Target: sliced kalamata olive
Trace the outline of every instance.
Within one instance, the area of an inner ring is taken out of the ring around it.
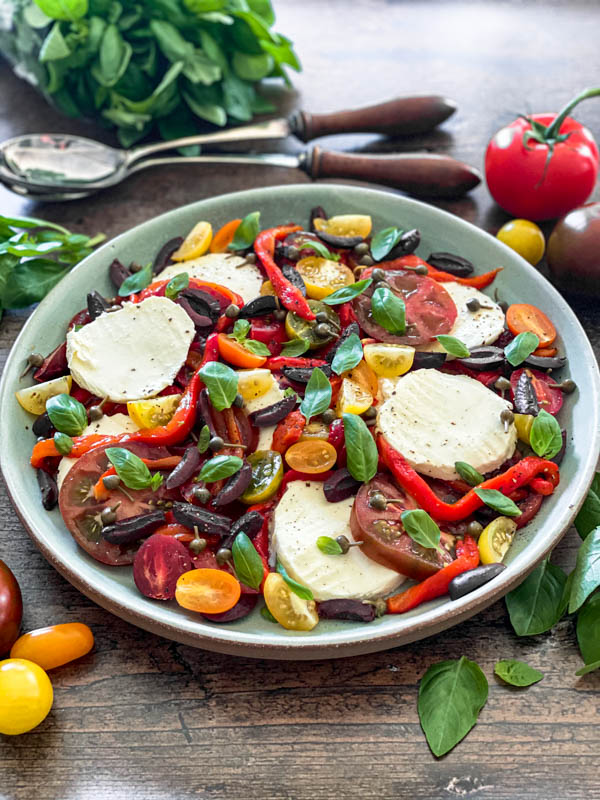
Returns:
[[[473,272],[474,268],[473,264],[468,260],[458,255],[446,252],[436,252],[430,254],[426,261],[436,269],[447,272],[458,277],[467,277]]]
[[[441,352],[423,352],[415,351],[412,369],[436,369],[441,367],[446,361],[446,353]]]
[[[275,425],[286,417],[295,407],[297,399],[293,394],[271,405],[250,414],[249,419],[252,424],[258,427],[266,427]]]
[[[322,241],[331,246],[337,248],[352,248],[365,240],[362,236],[338,236],[322,231],[316,231],[317,235]]]
[[[227,505],[240,497],[247,489],[252,479],[252,468],[250,464],[244,463],[238,472],[237,472],[229,478],[221,490],[214,499],[214,505],[218,507]]]
[[[524,364],[540,370],[554,370],[563,368],[567,363],[567,357],[543,357],[532,354],[526,358]]]
[[[339,502],[348,498],[356,494],[362,483],[356,480],[347,469],[342,468],[337,470],[329,477],[325,481],[323,485],[324,494],[327,501],[333,503]]]
[[[174,502],[172,510],[173,514],[177,522],[193,529],[195,525],[201,533],[209,533],[224,536],[229,532],[231,525],[231,519],[222,515],[213,513],[201,507],[195,506],[190,503]]]
[[[37,479],[41,494],[42,505],[46,510],[50,510],[54,508],[58,502],[59,492],[56,481],[52,476],[42,469],[37,469]]]
[[[385,260],[392,260],[407,255],[412,254],[420,244],[421,235],[419,229],[411,229],[403,234],[398,242],[392,250],[385,258]]]
[[[32,431],[35,436],[40,437],[49,438],[53,435],[54,428],[47,412],[44,413],[37,417],[32,426]]]
[[[211,438],[217,436],[218,434],[213,422],[211,410],[212,406],[208,391],[205,387],[199,394],[196,411],[197,416],[202,420],[204,424],[208,426],[210,432]]]
[[[279,304],[277,298],[271,295],[265,295],[256,298],[244,305],[239,312],[238,317],[244,319],[271,314],[279,308]]]
[[[136,541],[152,534],[159,527],[165,523],[165,512],[161,510],[157,510],[151,512],[130,517],[121,520],[111,525],[104,527],[101,532],[104,539],[112,544],[125,545]]]
[[[534,386],[525,369],[520,376],[514,391],[513,403],[515,411],[520,414],[525,414],[537,416],[540,409],[539,403]]]
[[[168,489],[176,488],[182,485],[192,478],[198,470],[202,461],[200,453],[195,445],[190,445],[184,452],[182,459],[179,463],[172,471],[166,479],[165,486]]]
[[[34,371],[33,375],[33,379],[38,382],[43,382],[68,374],[69,371],[66,352],[66,342],[63,342],[54,349],[44,360],[41,366]]]
[[[484,345],[471,348],[469,357],[457,359],[458,363],[473,370],[492,370],[500,366],[504,363],[504,352],[500,348],[490,345]]]
[[[212,319],[208,316],[198,314],[193,308],[190,302],[187,298],[179,296],[176,301],[178,305],[186,311],[197,331],[204,333],[213,327],[214,323]]]
[[[152,272],[156,275],[163,271],[171,262],[171,256],[181,245],[184,241],[182,237],[175,237],[164,244],[159,250],[153,262]]]
[[[311,209],[309,219],[309,226],[311,231],[315,231],[314,222],[315,218],[325,219],[329,219],[325,211],[320,205]]]
[[[258,594],[252,594],[244,593],[233,607],[227,611],[213,614],[205,613],[201,615],[208,621],[216,623],[226,623],[235,621],[243,618],[250,614],[255,607],[258,600]]]
[[[567,439],[567,434],[566,430],[562,429],[561,432],[562,440],[562,444],[561,448],[557,454],[553,458],[549,459],[558,465],[560,465],[564,457],[566,451]]]
[[[282,371],[287,378],[291,381],[302,384],[308,383],[313,371],[314,367],[297,367],[283,366]],[[332,371],[330,367],[326,365],[319,367],[327,377],[331,377]]]
[[[486,584],[498,575],[506,568],[504,564],[498,563],[483,565],[462,573],[453,578],[448,587],[448,593],[452,600],[456,600]]]
[[[221,543],[221,547],[231,549],[234,541],[238,534],[243,532],[252,540],[259,532],[263,528],[264,520],[259,511],[249,511],[233,522],[228,535],[224,537]]]
[[[295,267],[290,264],[285,264],[280,268],[283,274],[291,284],[301,291],[302,295],[306,298],[306,286],[302,277]]]
[[[360,337],[360,329],[358,323],[352,321],[344,330],[334,346],[330,349],[325,357],[326,361],[331,364],[336,353],[340,346],[354,333]]]
[[[216,322],[221,312],[220,302],[209,294],[198,289],[194,289],[188,287],[180,292],[179,297],[184,298],[188,301],[192,308],[197,314],[210,317],[213,322]]]
[[[121,263],[118,259],[114,259],[109,268],[109,276],[116,288],[119,288],[126,279],[131,276],[132,272]]]
[[[318,603],[318,610],[319,618],[326,619],[338,619],[352,621],[372,622],[375,617],[375,608],[373,604],[353,599],[333,599]]]
[[[110,305],[98,291],[94,290],[87,294],[87,307],[90,318],[92,321],[97,318],[102,314],[107,311]]]

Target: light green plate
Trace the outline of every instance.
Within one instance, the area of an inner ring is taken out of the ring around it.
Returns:
[[[95,602],[130,622],[161,635],[196,646],[227,653],[267,658],[300,659],[344,656],[380,650],[429,636],[464,620],[494,602],[521,581],[554,546],[568,528],[590,485],[599,454],[600,381],[596,360],[585,333],[562,297],[535,269],[494,238],[450,214],[394,194],[347,186],[323,184],[260,189],[217,197],[180,208],[145,223],[107,243],[78,266],[49,295],[27,321],[8,358],[0,391],[0,449],[2,469],[13,504],[36,545],[61,574]],[[27,355],[33,351],[48,352],[63,339],[66,321],[85,305],[86,292],[95,289],[108,296],[115,292],[108,279],[108,267],[113,258],[144,263],[152,260],[160,245],[173,236],[185,236],[199,219],[211,220],[214,230],[228,220],[260,209],[263,228],[293,220],[306,225],[311,206],[323,205],[328,214],[370,213],[376,230],[393,224],[421,230],[420,255],[442,250],[458,253],[473,261],[478,273],[500,266],[506,267],[494,283],[500,299],[509,302],[532,302],[548,314],[561,334],[560,346],[569,358],[568,372],[580,389],[573,395],[567,396],[560,420],[569,433],[567,452],[561,467],[561,485],[552,497],[548,498],[532,524],[519,534],[507,560],[508,567],[498,578],[456,602],[443,598],[403,615],[386,616],[368,625],[338,621],[322,622],[309,633],[289,632],[263,619],[257,611],[242,621],[221,626],[203,621],[170,602],[153,601],[140,595],[133,582],[130,568],[104,567],[79,549],[63,525],[58,509],[48,513],[42,508],[34,470],[28,466],[33,440],[30,417],[13,398]]]

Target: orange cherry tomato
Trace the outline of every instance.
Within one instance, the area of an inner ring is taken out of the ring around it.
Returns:
[[[363,358],[353,369],[343,373],[343,378],[348,378],[358,384],[367,392],[376,397],[378,393],[379,387],[377,375]]]
[[[335,463],[337,459],[337,452],[333,445],[326,441],[320,439],[310,438],[299,442],[288,448],[285,454],[285,459],[290,468],[297,471],[312,474],[316,474],[324,472],[330,469]]]
[[[234,339],[229,338],[226,334],[220,333],[217,338],[218,340],[218,347],[220,355],[223,359],[236,366],[244,368],[253,368],[263,366],[267,360],[267,356],[260,356],[253,353],[248,350]]]
[[[558,351],[556,347],[540,347],[534,351],[533,355],[543,357],[553,357],[557,355]]]
[[[204,613],[220,613],[231,609],[239,600],[241,593],[241,585],[235,577],[226,571],[217,569],[195,569],[182,574],[177,581],[175,599],[180,606],[189,610]]]
[[[221,253],[227,251],[229,244],[232,242],[236,232],[242,220],[240,219],[234,219],[224,224],[214,235],[209,250],[210,253]]]
[[[65,623],[35,630],[21,636],[15,643],[10,652],[10,657],[28,660],[47,670],[66,664],[87,654],[93,648],[94,640],[92,632],[88,626],[82,623]]]
[[[542,311],[533,305],[525,304],[514,304],[508,307],[506,314],[506,322],[509,329],[515,336],[523,332],[531,332],[538,336],[539,342],[539,347],[544,348],[552,344],[556,337],[557,333],[552,323]]]
[[[193,532],[187,527],[179,523],[169,523],[159,527],[155,532],[155,534],[159,534],[174,537],[183,543],[191,542],[195,538]]]

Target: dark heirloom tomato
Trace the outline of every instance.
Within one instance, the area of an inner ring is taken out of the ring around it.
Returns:
[[[548,241],[547,256],[548,265],[554,282],[561,288],[567,291],[584,292],[591,295],[600,296],[600,260],[598,256],[600,249],[600,202],[594,202],[573,210],[557,223]]]
[[[10,568],[0,559],[0,658],[9,651],[19,635],[23,609],[21,593],[18,583]]]
[[[364,484],[360,489],[355,500],[350,519],[351,530],[355,540],[363,542],[362,552],[375,561],[413,579],[421,581],[433,574],[452,560],[452,556],[444,551],[443,555],[436,550],[425,548],[415,542],[404,532],[401,522],[401,515],[403,511],[417,507],[415,502],[382,474],[377,474],[368,484]],[[376,510],[369,505],[369,497],[376,492],[381,492],[387,498],[399,498],[399,503],[388,503],[386,510]]]
[[[526,372],[531,380],[540,408],[555,416],[561,409],[563,402],[563,395],[560,389],[552,388],[558,381],[550,374],[529,368],[515,370],[512,374],[510,380],[512,389],[513,399],[514,401],[514,392],[521,375]]]
[[[371,314],[371,298],[377,284],[373,284],[352,302],[360,327],[370,336],[380,341],[415,346],[431,341],[436,335],[449,333],[456,319],[457,313],[456,305],[444,287],[429,277],[420,275],[410,270],[388,270],[385,277],[393,292],[405,301],[407,331],[405,335],[399,336],[392,334],[374,321]]]

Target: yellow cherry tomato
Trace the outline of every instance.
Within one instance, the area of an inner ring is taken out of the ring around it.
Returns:
[[[310,256],[299,260],[296,264],[296,268],[303,279],[306,287],[307,296],[314,299],[321,300],[336,291],[355,282],[354,274],[348,267],[338,262],[319,257]]]
[[[297,442],[289,447],[285,454],[285,459],[290,468],[302,472],[310,474],[317,474],[328,471],[336,463],[337,457],[337,452],[333,445],[320,439],[315,438]]]
[[[329,434],[329,426],[321,422],[310,422],[305,426],[299,441],[311,440],[312,439],[328,440]]]
[[[545,248],[545,241],[544,236],[540,228],[534,223],[525,219],[515,219],[505,223],[496,235],[498,239],[515,251],[531,264],[535,266],[540,261],[544,254]]]
[[[508,551],[514,538],[517,527],[515,520],[502,516],[495,519],[484,528],[478,541],[478,547],[482,564],[500,563]]]
[[[365,345],[363,349],[365,361],[378,377],[391,378],[400,376],[406,373],[411,367],[414,361],[415,349],[409,346],[386,343],[371,343]]]
[[[141,429],[148,429],[168,424],[181,400],[181,394],[174,394],[143,400],[127,401],[127,411],[129,416],[136,425]]]
[[[66,623],[35,630],[20,637],[13,646],[10,652],[10,657],[28,660],[47,670],[66,664],[85,655],[92,649],[94,642],[93,634],[87,625],[80,623]]]
[[[328,219],[316,218],[313,221],[315,229],[336,236],[360,236],[364,238],[368,237],[372,229],[372,218],[368,215],[356,215],[349,214],[345,215],[338,215]]]
[[[53,691],[51,682],[44,670],[39,666],[31,661],[19,658],[10,658],[0,662],[0,733],[8,735],[16,735],[28,732],[40,724],[48,714],[53,704]]]
[[[253,368],[255,369],[238,370],[236,373],[238,377],[238,391],[242,396],[245,401],[250,401],[258,398],[266,394],[274,386],[274,379],[269,369],[263,368]]]
[[[212,239],[212,227],[210,223],[205,221],[199,221],[185,239],[181,246],[172,254],[171,258],[175,261],[185,261],[199,257],[205,254],[209,249]]]
[[[336,407],[336,412],[339,418],[345,413],[350,413],[360,415],[369,409],[373,403],[373,396],[356,382],[344,377],[340,390]]]
[[[343,373],[342,377],[351,380],[361,386],[364,391],[370,393],[373,397],[377,395],[379,387],[377,375],[363,358],[354,368]]]
[[[319,620],[315,602],[303,599],[293,592],[280,574],[272,572],[268,575],[264,584],[264,598],[268,609],[276,620],[285,628],[291,630],[310,631],[316,626]]]
[[[72,377],[68,375],[30,386],[20,390],[15,393],[17,399],[20,405],[28,412],[39,416],[45,412],[46,408],[46,403],[50,398],[59,394],[69,394],[72,383]]]
[[[530,444],[530,434],[534,419],[535,416],[523,414],[515,414],[514,422],[519,440],[527,444]]]
[[[263,282],[260,288],[260,295],[265,296],[265,295],[276,296],[276,293],[272,284],[271,281],[268,280]]]

